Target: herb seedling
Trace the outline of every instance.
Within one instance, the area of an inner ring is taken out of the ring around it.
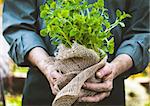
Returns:
[[[92,4],[87,4],[89,3],[85,0],[57,0],[57,2],[53,0],[47,0],[47,2],[43,5],[40,8],[41,11],[40,16],[45,21],[46,27],[40,31],[42,36],[47,36],[48,34],[51,38],[53,44],[58,45],[61,43],[65,44],[66,46],[71,47],[74,42],[76,42],[90,49],[92,49],[100,55],[102,55],[102,53],[108,53],[112,54],[114,51],[114,37],[110,37],[112,36],[111,30],[118,25],[121,25],[121,27],[125,27],[125,24],[121,21],[127,17],[130,17],[130,15],[123,12],[119,10],[116,11],[116,19],[114,23],[110,23],[109,20],[108,10],[104,7],[104,0],[98,0]]]

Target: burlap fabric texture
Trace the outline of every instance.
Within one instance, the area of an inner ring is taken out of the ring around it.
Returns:
[[[53,64],[53,69],[54,69],[63,74],[63,78],[58,80],[55,85],[55,88],[59,91],[54,100],[52,104],[52,106],[73,106],[73,104],[76,104],[76,100],[77,100],[80,94],[90,95],[94,95],[96,93],[86,90],[82,89],[82,87],[85,81],[100,82],[100,80],[95,78],[95,73],[96,71],[104,66],[107,60],[107,57],[100,61],[100,57],[98,56],[96,52],[81,45],[75,42],[72,46],[72,48],[68,48],[66,47],[62,44],[58,46],[58,52],[55,58],[56,58],[56,60]]]

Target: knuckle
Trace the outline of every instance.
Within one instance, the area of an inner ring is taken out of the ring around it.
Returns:
[[[95,91],[100,92],[104,90],[103,88],[99,87],[98,86],[95,90]]]
[[[110,90],[114,89],[113,88],[113,85],[111,83]]]
[[[107,86],[108,89],[112,88],[111,87],[111,83],[108,83]]]
[[[106,88],[107,86],[107,90],[112,90],[113,86],[112,83],[107,83]]]

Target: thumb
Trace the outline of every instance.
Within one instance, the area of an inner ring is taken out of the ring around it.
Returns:
[[[101,79],[102,78],[112,73],[109,63],[105,63],[107,64],[102,68],[96,72],[96,76]]]

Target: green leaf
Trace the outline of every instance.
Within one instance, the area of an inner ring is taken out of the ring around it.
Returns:
[[[77,32],[76,29],[72,29],[70,32],[70,37],[74,37],[75,36]]]
[[[88,27],[88,33],[91,33],[92,32],[92,28],[90,27]]]
[[[45,18],[47,16],[47,12],[48,11],[45,10],[41,11],[40,16],[41,18]]]
[[[118,9],[117,8],[116,15],[118,17],[120,17],[122,14],[122,12]]]
[[[104,0],[98,0],[98,5],[100,8],[104,7]]]
[[[59,44],[60,43],[56,41],[52,41],[52,44],[58,46]]]
[[[56,8],[56,2],[53,1],[50,5],[51,8],[54,9]]]
[[[44,7],[46,6],[42,5],[40,7],[40,11],[44,10]]]
[[[50,5],[51,5],[52,2],[54,2],[54,0],[47,0],[47,4]]]
[[[114,52],[114,38],[111,38],[108,42],[108,49],[110,54],[113,54]]]
[[[120,27],[125,27],[125,24],[123,22],[119,22],[119,24],[122,26]]]
[[[130,15],[118,9],[116,12],[116,19],[113,24],[109,21],[111,17],[109,16],[107,7],[106,9],[105,7],[104,0],[98,0],[92,4],[88,4],[87,0],[57,0],[57,3],[53,0],[47,0],[47,2],[43,5],[41,5],[40,10],[40,16],[45,22],[45,28],[40,31],[41,36],[50,36],[50,37],[53,42],[53,44],[58,45],[61,43],[65,44],[67,47],[71,47],[73,42],[72,41],[74,40],[80,44],[90,49],[92,49],[97,52],[100,56],[106,54],[108,51],[111,55],[114,51],[114,38],[113,38],[108,41],[107,39],[108,39],[112,36],[111,31],[114,28],[118,25],[121,25],[121,27],[125,27],[125,24],[121,21],[124,19],[128,17],[132,17]],[[100,52],[102,51],[106,53],[104,53]]]
[[[130,14],[126,14],[126,17],[131,18],[132,16]]]
[[[50,8],[48,4],[45,4],[44,10],[45,9],[46,10],[50,10]]]
[[[40,31],[40,35],[43,37],[47,36],[47,29],[43,29]]]
[[[62,10],[61,15],[63,15],[61,16],[65,18],[69,17],[69,10]]]
[[[106,27],[107,28],[111,27],[110,26],[110,22],[107,21],[109,20],[104,20],[104,24]]]

